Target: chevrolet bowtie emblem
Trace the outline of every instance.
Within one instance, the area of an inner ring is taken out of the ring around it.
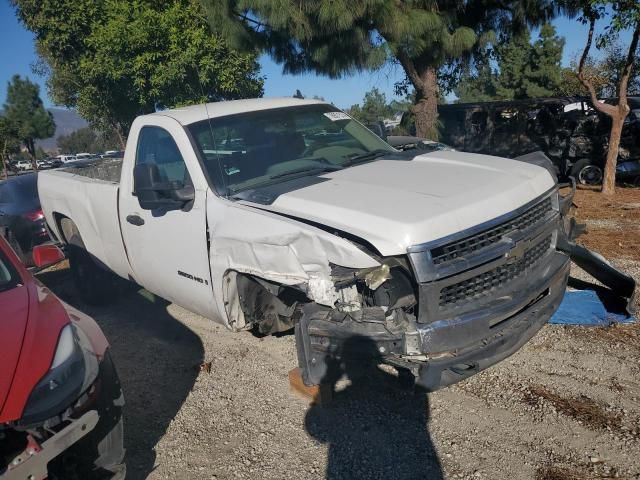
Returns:
[[[505,254],[505,258],[509,259],[509,263],[514,262],[519,260],[523,257],[528,246],[528,242],[522,241],[517,243]]]

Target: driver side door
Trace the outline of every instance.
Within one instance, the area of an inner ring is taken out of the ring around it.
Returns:
[[[135,158],[125,158],[124,165],[128,165],[128,172],[121,185],[120,219],[123,237],[129,260],[136,281],[150,292],[202,315],[209,317],[214,313],[209,262],[206,215],[206,196],[208,186],[190,142],[182,126],[171,117],[157,116],[151,126],[148,121],[131,133],[138,136],[135,150],[128,149],[125,155],[132,154]],[[133,170],[136,165],[155,165],[161,180],[165,182],[175,182],[194,186],[193,200],[186,202],[182,207],[143,209],[136,193],[133,178]]]

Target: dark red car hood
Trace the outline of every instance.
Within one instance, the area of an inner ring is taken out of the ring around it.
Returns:
[[[23,285],[0,293],[0,365],[0,413],[2,410],[11,385],[19,358],[28,319],[28,288]]]
[[[51,364],[61,329],[70,321],[69,316],[62,304],[51,292],[34,279],[31,273],[27,271],[5,241],[0,236],[0,250],[17,272],[21,280],[19,285],[0,293],[0,423],[17,420],[21,417],[22,412],[30,394],[37,383],[48,371]]]

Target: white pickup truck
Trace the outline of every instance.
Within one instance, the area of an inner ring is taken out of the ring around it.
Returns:
[[[106,270],[137,283],[149,291],[237,331],[254,328],[265,335],[295,328],[298,354],[305,384],[322,383],[330,359],[340,357],[347,343],[352,350],[362,340],[361,355],[373,352],[384,362],[415,373],[418,383],[430,391],[454,383],[503,359],[525,344],[553,314],[563,297],[570,265],[562,217],[572,197],[561,197],[551,171],[528,162],[452,151],[399,152],[331,104],[290,98],[230,101],[164,111],[139,117],[133,123],[123,160],[104,159],[91,164],[39,173],[39,194],[49,228],[59,241],[67,245],[73,275],[86,302],[99,302],[109,294]]]

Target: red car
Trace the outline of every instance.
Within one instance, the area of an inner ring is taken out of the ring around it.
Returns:
[[[125,475],[122,418],[123,397],[119,380],[110,356],[108,342],[99,327],[92,319],[63,303],[26,270],[4,239],[0,235],[0,480],[76,479],[123,479]],[[63,259],[63,253],[51,244],[34,248],[34,262],[41,267]]]

